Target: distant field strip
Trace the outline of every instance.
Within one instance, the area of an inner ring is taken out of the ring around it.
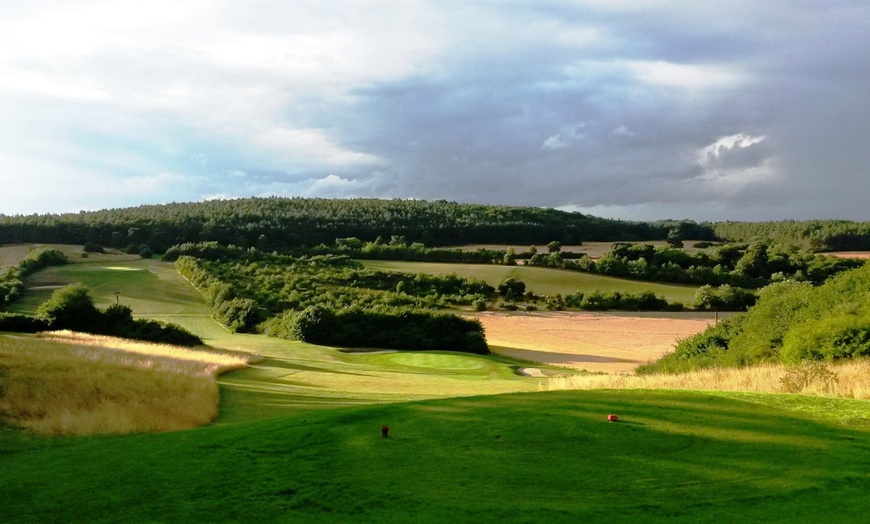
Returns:
[[[671,302],[692,303],[697,286],[685,286],[636,281],[574,271],[537,267],[476,264],[462,264],[418,262],[361,260],[364,266],[379,270],[404,272],[415,274],[419,273],[443,275],[452,274],[484,280],[491,285],[496,286],[508,277],[526,282],[527,290],[540,294],[549,295],[558,293],[565,294],[598,290],[605,292],[615,291],[636,293],[649,290]]]

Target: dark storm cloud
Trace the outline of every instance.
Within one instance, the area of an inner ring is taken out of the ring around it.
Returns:
[[[8,165],[41,184],[12,186],[8,206],[47,202],[39,188],[75,175],[91,181],[77,186],[83,207],[106,207],[144,198],[153,201],[256,195],[355,196],[433,198],[490,203],[566,207],[626,218],[752,219],[830,217],[869,219],[863,199],[869,189],[870,66],[870,5],[863,1],[679,2],[656,0],[613,2],[608,0],[449,2],[367,0],[363,2],[265,2],[256,9],[221,3],[188,6],[163,1],[130,14],[86,2],[72,9],[20,8],[0,23],[0,103],[7,109],[0,127],[0,153]],[[31,115],[47,116],[38,126]]]

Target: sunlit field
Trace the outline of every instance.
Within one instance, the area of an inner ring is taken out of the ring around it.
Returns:
[[[38,433],[52,435],[181,430],[208,423],[217,416],[219,399],[216,375],[246,366],[248,358],[242,355],[140,343],[108,337],[94,337],[66,332],[46,333],[41,337],[0,335],[0,419],[8,424],[28,428]]]
[[[671,351],[678,340],[696,334],[715,322],[713,313],[695,312],[536,312],[532,313],[520,312],[509,313],[481,312],[468,315],[479,319],[485,328],[487,339],[493,351],[512,357],[579,370],[612,373],[630,373],[638,366],[657,359]]]
[[[513,278],[526,283],[528,291],[543,295],[575,293],[579,291],[586,292],[597,290],[604,292],[617,291],[627,293],[636,293],[644,291],[651,291],[671,302],[692,303],[697,286],[687,286],[644,282],[617,278],[582,272],[538,267],[479,264],[461,264],[417,262],[361,260],[364,265],[373,269],[411,273],[442,274],[455,274],[459,276],[476,278],[496,286],[507,278]]]

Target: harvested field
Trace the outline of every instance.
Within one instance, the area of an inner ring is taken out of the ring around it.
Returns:
[[[655,360],[672,350],[676,341],[702,331],[715,321],[710,313],[601,313],[579,312],[499,313],[482,312],[474,315],[484,326],[488,342],[494,352],[517,358],[594,372],[630,373],[639,365]]]
[[[835,252],[823,253],[823,254],[839,258],[864,259],[870,259],[870,252],[866,251],[859,252]]]
[[[34,246],[27,244],[29,245],[13,245],[0,247],[0,267],[9,266],[15,266],[28,255]]]

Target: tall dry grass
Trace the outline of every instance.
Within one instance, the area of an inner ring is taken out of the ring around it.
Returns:
[[[745,368],[730,368],[702,370],[680,374],[630,375],[583,375],[551,378],[541,382],[539,388],[545,391],[599,389],[676,389],[762,392],[799,392],[803,394],[862,399],[870,399],[870,361],[863,360],[834,364],[826,367],[833,375],[833,380],[810,376],[804,385],[797,391],[788,384],[795,382],[787,380],[803,373],[802,369],[778,364],[762,365]]]
[[[187,429],[208,423],[217,416],[219,395],[216,378],[219,373],[246,366],[245,356],[128,341],[121,339],[64,333],[56,333],[43,338],[0,336],[0,418],[6,423],[49,435],[72,434],[116,434]]]

